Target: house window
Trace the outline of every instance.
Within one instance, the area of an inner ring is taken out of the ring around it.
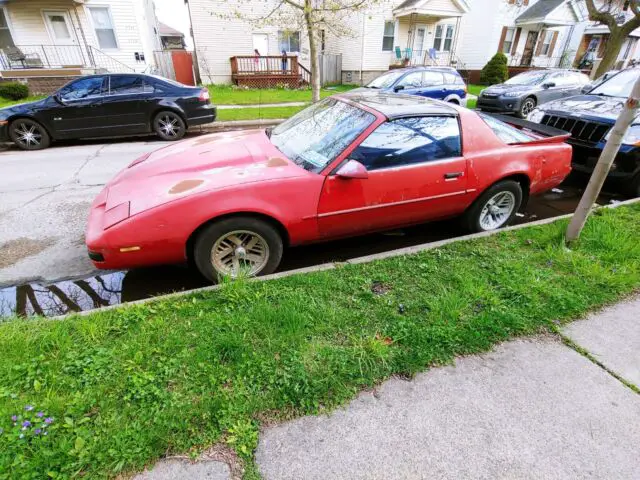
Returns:
[[[0,7],[0,48],[10,47],[14,47],[15,45],[13,41],[6,16],[6,13],[4,9]]]
[[[118,47],[115,33],[109,7],[88,7],[91,17],[100,49],[117,49]]]
[[[383,40],[382,51],[392,51],[394,42],[394,33],[395,25],[393,21],[386,21],[384,24]]]
[[[436,27],[434,39],[434,49],[438,51],[451,51],[451,47],[453,38],[454,30],[454,25],[437,25]]]
[[[549,56],[550,51],[550,47],[553,36],[553,32],[551,32],[547,31],[543,38],[543,42],[541,50],[540,55],[545,56]]]
[[[300,35],[298,31],[278,31],[279,51],[294,52],[300,52]]]
[[[504,42],[503,41],[502,52],[508,55],[511,51],[515,34],[515,28],[508,28],[505,33]]]

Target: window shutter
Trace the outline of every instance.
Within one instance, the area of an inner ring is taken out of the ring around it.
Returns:
[[[553,35],[550,44],[548,55],[550,57],[552,57],[555,45],[556,45],[557,38],[558,36],[558,32],[554,30]]]
[[[540,53],[542,49],[544,41],[546,35],[546,31],[542,31],[539,36],[535,52],[535,56],[538,56]]]
[[[516,29],[514,38],[512,44],[511,54],[514,55],[516,54],[518,44],[521,32],[521,27],[517,27]]]
[[[503,50],[504,43],[506,36],[508,28],[506,27],[507,26],[503,27],[500,39],[498,48],[498,52],[502,52]]]
[[[597,58],[601,58],[603,57],[607,42],[608,38],[608,35],[602,37],[598,47],[597,56]]]

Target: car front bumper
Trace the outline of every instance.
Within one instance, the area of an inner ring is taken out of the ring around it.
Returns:
[[[608,176],[609,179],[626,183],[634,180],[640,173],[640,149],[632,146],[625,146],[623,145],[618,153],[610,170]],[[569,138],[568,142],[573,146],[572,165],[572,169],[577,172],[591,174],[595,167],[604,147],[605,143],[601,142],[594,146],[588,146]]]
[[[488,98],[481,95],[478,98],[476,106],[480,110],[498,113],[514,113],[519,111],[523,100],[523,98],[515,97],[494,97]]]

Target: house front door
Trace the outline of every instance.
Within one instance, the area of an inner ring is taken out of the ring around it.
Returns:
[[[426,28],[424,27],[418,27],[416,30],[416,34],[415,38],[413,55],[414,63],[418,64],[422,64],[424,61],[424,56],[425,52],[424,48],[425,44]]]
[[[268,36],[267,34],[253,34],[252,37],[254,50],[258,50],[261,56],[269,55]]]
[[[47,30],[52,44],[42,46],[43,54],[50,66],[57,67],[84,66],[82,50],[78,43],[72,23],[68,11],[62,10],[44,10],[43,14]]]
[[[520,64],[522,66],[529,66],[531,65],[534,49],[537,42],[538,36],[538,32],[530,31],[528,33],[526,42]]]

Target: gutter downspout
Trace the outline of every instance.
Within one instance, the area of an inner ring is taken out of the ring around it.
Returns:
[[[89,62],[91,67],[96,67],[94,58],[88,44],[85,33],[82,27],[82,23],[77,10],[78,6],[76,5],[73,10],[76,18],[81,35],[84,46],[87,53]]]
[[[363,74],[364,56],[365,36],[366,14],[367,13],[363,13],[362,22],[363,22],[361,38],[361,58],[359,76],[359,81],[361,87],[363,84]]]

